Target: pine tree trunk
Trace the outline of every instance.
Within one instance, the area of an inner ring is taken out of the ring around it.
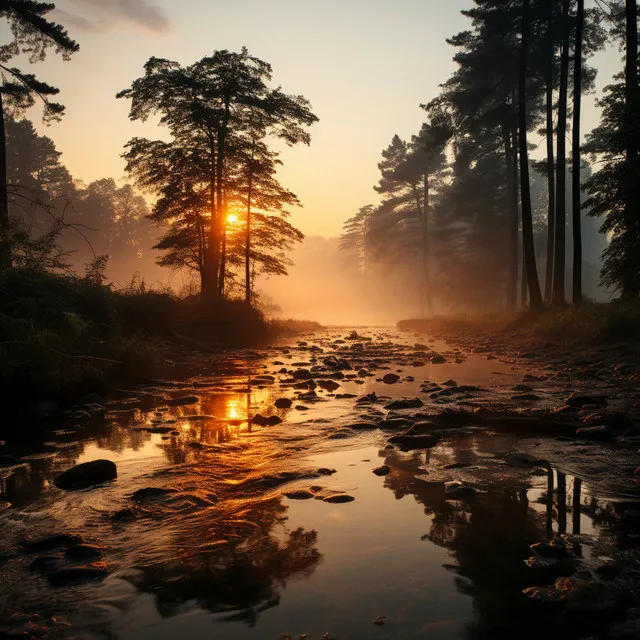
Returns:
[[[552,297],[552,293],[554,258],[555,217],[555,178],[554,145],[553,100],[555,53],[553,25],[553,3],[548,1],[549,11],[547,25],[547,50],[546,95],[546,155],[548,191],[548,205],[547,230],[545,284],[545,301],[550,304]]]
[[[557,135],[557,165],[555,242],[552,304],[559,306],[565,304],[566,232],[566,142],[569,57],[570,34],[569,15],[569,8],[570,0],[563,0],[563,9],[562,28],[563,38],[561,60]]]
[[[431,292],[430,270],[429,259],[430,244],[429,231],[429,176],[426,172],[424,176],[423,215],[423,222],[422,226],[423,236],[422,256],[423,266],[423,283],[424,297],[426,304],[426,310],[430,316],[433,312]]]
[[[4,271],[12,266],[11,248],[9,238],[10,225],[9,225],[8,202],[8,184],[7,165],[6,142],[2,94],[0,91],[0,272]]]
[[[519,101],[519,138],[520,160],[522,216],[523,247],[524,259],[531,310],[536,313],[542,310],[542,299],[536,265],[533,232],[532,212],[530,191],[528,149],[527,144],[527,79],[528,51],[530,30],[529,15],[529,0],[523,0],[522,25],[522,36],[519,75],[519,85],[518,89]]]
[[[626,152],[627,174],[632,182],[628,199],[626,205],[626,220],[631,229],[627,232],[632,240],[638,237],[640,224],[640,198],[638,181],[640,180],[640,159],[637,141],[637,135],[634,131],[635,112],[637,103],[638,83],[638,41],[637,18],[637,5],[636,0],[626,0],[626,52],[625,75],[625,101],[627,122],[625,123],[627,131],[626,140]],[[627,298],[635,298],[639,296],[637,274],[625,274],[623,276],[623,284],[622,297]],[[624,260],[629,265],[637,264],[637,258]],[[637,247],[627,246],[625,252],[632,252],[637,251]]]
[[[582,78],[582,55],[584,20],[584,0],[577,0],[576,26],[574,68],[574,104],[572,133],[573,139],[572,196],[573,248],[573,255],[572,292],[574,305],[579,305],[582,301],[582,241],[581,218],[581,176],[580,129]]]
[[[513,156],[509,126],[503,126],[503,135],[507,189],[507,213],[508,217],[507,228],[507,245],[508,249],[507,270],[507,310],[514,313],[517,309],[518,277],[518,217],[517,166],[514,173],[514,164],[517,160]]]
[[[247,197],[247,210],[245,242],[245,301],[247,305],[251,305],[251,262],[250,258],[251,250],[251,210],[253,190],[253,165],[255,149],[255,139],[253,140],[252,153],[249,168],[249,175]]]

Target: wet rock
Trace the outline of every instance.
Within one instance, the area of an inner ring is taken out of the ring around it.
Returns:
[[[430,360],[431,365],[432,364],[443,364],[447,362],[445,357],[441,355],[437,354],[439,355],[432,356]]]
[[[402,450],[407,451],[430,448],[436,446],[439,441],[439,437],[432,435],[411,435],[401,434],[388,439],[388,443],[397,444]]]
[[[66,549],[65,553],[65,557],[74,560],[93,560],[102,557],[103,552],[107,548],[96,545],[86,544],[79,544]]]
[[[451,470],[462,469],[470,467],[471,465],[467,463],[457,462],[449,464],[443,466],[442,468],[446,470]]]
[[[350,429],[361,430],[373,430],[378,428],[378,424],[371,422],[360,422],[348,425]]]
[[[306,369],[298,369],[291,374],[294,380],[304,381],[309,380],[313,377],[310,371]]]
[[[384,476],[388,475],[391,471],[391,468],[387,465],[382,465],[373,469],[373,473],[378,476]]]
[[[372,392],[372,393],[362,396],[355,401],[358,403],[373,403],[378,402],[378,398],[375,392]]]
[[[251,422],[259,426],[276,426],[284,421],[278,416],[273,415],[271,416],[266,416],[259,414],[257,414],[251,418]]]
[[[55,486],[64,490],[78,490],[86,488],[117,478],[117,467],[112,461],[100,459],[88,462],[78,465],[67,470],[58,476],[54,481]]]
[[[276,400],[274,404],[276,408],[283,409],[289,409],[293,405],[293,401],[291,399],[287,398],[280,398]]]
[[[332,380],[319,380],[318,382],[318,386],[325,390],[330,392],[334,391],[340,387],[340,385],[334,381]]]
[[[65,534],[57,534],[34,540],[30,539],[23,541],[22,545],[25,550],[32,553],[45,552],[65,547],[70,547],[84,542],[82,536],[75,534]]]
[[[166,400],[166,404],[172,407],[188,405],[195,404],[199,402],[199,398],[196,396],[185,396],[181,397],[173,398]]]
[[[377,616],[372,622],[374,625],[379,626],[384,626],[386,620],[386,616]]]
[[[58,586],[63,586],[77,583],[104,579],[108,574],[106,563],[102,562],[95,562],[89,564],[64,568],[48,573],[47,577],[51,584]]]
[[[548,542],[542,542],[531,545],[530,550],[537,556],[551,558],[566,558],[575,556],[574,547],[568,544],[563,540],[559,538],[557,538]]]
[[[445,488],[445,497],[449,500],[470,500],[476,496],[477,492],[473,487],[460,483],[450,483]]]
[[[323,502],[334,504],[339,504],[351,502],[355,500],[355,497],[345,494],[338,494],[334,495],[331,495],[323,499]]]
[[[451,379],[442,383],[443,386],[452,387],[457,387],[457,382]]]
[[[417,408],[424,406],[423,401],[418,398],[411,399],[402,399],[393,401],[383,407],[388,410],[395,410]]]
[[[63,560],[61,555],[52,556],[51,554],[46,556],[41,556],[33,560],[29,565],[30,570],[41,573],[47,573],[60,567]]]
[[[393,384],[397,383],[400,379],[401,378],[397,374],[389,373],[382,378],[382,381],[386,384]]]
[[[336,469],[325,468],[321,468],[317,470],[317,474],[328,476],[332,475],[336,473]]]
[[[310,410],[308,409],[310,408],[303,405],[296,405],[295,408],[296,410],[301,411],[305,411]]]
[[[404,435],[419,435],[432,434],[436,431],[440,430],[443,428],[441,424],[435,422],[429,421],[420,421],[413,424],[409,430]]]
[[[146,501],[151,501],[163,499],[178,492],[174,489],[158,487],[146,487],[136,490],[131,496],[132,499],[139,502]]]
[[[605,587],[602,583],[570,577],[557,578],[553,586],[547,587],[530,587],[523,590],[524,594],[534,600],[547,604],[563,604],[569,610],[585,614],[598,614],[614,612],[618,607],[616,600],[612,592]]]
[[[577,392],[575,392],[568,397],[565,401],[566,406],[581,408],[588,405],[603,406],[608,406],[607,397],[603,395],[593,394],[588,394]]]
[[[581,428],[576,431],[576,436],[583,438],[600,441],[605,441],[613,439],[616,434],[605,425],[598,425],[600,426],[586,427]]]
[[[367,377],[370,375],[368,370],[363,368],[357,372],[358,376],[362,378]]]
[[[533,556],[524,561],[527,566],[534,569],[548,569],[555,566],[561,561],[557,558],[538,556]]]
[[[534,456],[526,453],[518,452],[513,452],[505,455],[504,460],[508,465],[515,467],[524,467],[533,466],[538,464],[541,462]]]
[[[515,394],[509,397],[509,400],[514,401],[537,401],[541,400],[540,396],[532,393],[521,393],[519,394]]]
[[[393,417],[380,421],[378,426],[383,429],[394,429],[403,428],[413,424],[413,420],[405,417]]]
[[[284,493],[285,497],[292,500],[305,500],[314,498],[315,494],[309,490],[301,489],[290,491]]]
[[[412,366],[417,368],[426,366],[426,362],[424,361],[417,360],[412,362]]]

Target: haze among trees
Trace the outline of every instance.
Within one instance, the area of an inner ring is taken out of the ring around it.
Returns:
[[[636,201],[640,184],[638,166],[637,12],[635,2],[589,3],[579,0],[475,0],[473,8],[462,13],[470,20],[468,29],[449,38],[457,68],[435,99],[424,105],[425,125],[410,141],[394,136],[379,165],[381,180],[374,188],[382,197],[379,204],[365,206],[346,222],[342,243],[346,264],[363,279],[374,279],[382,290],[410,277],[416,310],[427,315],[435,302],[439,311],[462,309],[514,311],[526,303],[535,313],[547,305],[557,306],[615,295],[634,300],[640,292],[640,210]],[[596,72],[587,62],[596,51],[616,44],[623,53],[619,75],[597,100],[603,114],[599,127],[585,134],[581,127],[582,96],[593,90]]]

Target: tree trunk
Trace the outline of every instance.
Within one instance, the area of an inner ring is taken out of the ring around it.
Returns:
[[[557,165],[555,241],[552,304],[560,306],[565,303],[566,232],[565,228],[566,222],[566,143],[569,55],[570,36],[569,13],[570,0],[563,0],[562,32],[563,36],[561,60],[558,117],[557,140]]]
[[[11,248],[9,237],[10,229],[8,207],[8,184],[7,165],[6,142],[2,93],[0,91],[0,272],[4,271],[12,266]]]
[[[638,41],[637,18],[637,5],[636,0],[626,0],[626,53],[625,74],[626,140],[626,158],[628,179],[632,182],[626,205],[626,216],[627,224],[633,227],[640,225],[639,212],[640,197],[638,186],[640,171],[640,159],[634,123],[637,102],[638,84]],[[625,274],[623,284],[622,297],[627,298],[634,298],[638,296],[637,278],[634,273],[629,276]],[[637,232],[632,231],[633,235],[637,237]],[[627,247],[627,251],[634,250]]]
[[[432,316],[433,310],[431,291],[429,256],[430,247],[429,228],[429,175],[425,172],[424,177],[423,212],[423,221],[422,225],[423,239],[422,247],[423,277],[423,287],[427,313]]]
[[[216,149],[215,140],[211,131],[209,131],[209,149],[210,163],[209,186],[209,206],[210,214],[209,227],[206,237],[203,259],[203,271],[201,279],[201,301],[206,304],[216,297],[217,290],[218,254],[215,241],[216,233],[216,203],[215,199],[216,189]]]
[[[518,162],[513,155],[509,126],[503,124],[503,135],[507,189],[507,210],[508,214],[507,233],[508,256],[507,263],[507,293],[506,298],[508,311],[513,312],[517,311],[518,277],[518,204],[517,181],[517,166],[514,173],[514,162]]]
[[[555,219],[555,174],[554,151],[553,97],[555,58],[555,48],[553,26],[553,2],[548,2],[549,10],[547,22],[547,52],[548,58],[547,62],[546,83],[546,155],[548,191],[548,205],[547,228],[545,287],[545,301],[550,304],[552,296],[554,257]]]
[[[249,175],[247,197],[247,210],[245,248],[245,301],[247,305],[251,305],[251,262],[250,258],[251,248],[251,209],[253,190],[253,174],[254,170],[253,165],[255,149],[255,139],[253,140],[252,152],[249,167]]]
[[[220,268],[217,281],[218,282],[217,289],[218,297],[223,297],[225,292],[226,259],[226,224],[222,227],[220,246],[220,261],[219,259]]]
[[[536,313],[542,310],[542,299],[536,265],[533,233],[532,212],[530,192],[528,151],[527,142],[527,107],[526,103],[527,93],[527,75],[528,53],[530,26],[529,21],[529,0],[523,0],[522,25],[522,37],[520,61],[518,94],[519,98],[519,138],[520,160],[523,246],[524,259],[531,310]]]
[[[573,303],[578,306],[582,301],[582,241],[581,218],[581,176],[580,129],[582,78],[582,56],[584,17],[584,0],[577,0],[574,73],[574,104],[572,133],[573,139],[572,198],[573,246],[573,257],[572,290]]]

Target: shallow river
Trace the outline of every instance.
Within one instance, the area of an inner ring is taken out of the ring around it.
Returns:
[[[442,343],[383,329],[360,330],[349,340],[350,330],[336,329],[281,341],[269,348],[227,353],[204,375],[146,388],[133,397],[113,397],[102,415],[70,417],[51,428],[37,448],[8,437],[0,453],[19,458],[21,464],[0,470],[0,609],[0,629],[17,637],[224,640],[333,639],[594,638],[602,621],[542,605],[522,595],[524,587],[549,583],[549,576],[525,565],[532,544],[571,533],[580,543],[580,562],[587,570],[637,546],[636,518],[619,516],[621,498],[554,464],[508,465],[506,454],[550,447],[549,442],[469,427],[450,434],[443,430],[437,444],[408,451],[387,442],[399,429],[379,421],[407,417],[407,425],[450,407],[515,404],[508,399],[521,388],[523,372],[514,364],[454,350]],[[80,534],[86,542],[100,546],[107,573],[96,580],[52,585],[46,573],[29,567],[42,555],[65,566],[64,548],[30,553],[22,542],[60,533]],[[117,463],[118,479],[90,489],[64,492],[51,483],[60,472],[76,464],[102,458]],[[394,410],[384,407],[400,399],[419,398],[423,405]],[[474,495],[461,498],[450,491],[452,481],[473,487]],[[544,403],[558,400],[545,385],[535,391]],[[395,372],[401,380],[387,385],[380,378]],[[277,399],[292,399],[291,408],[275,408]],[[280,418],[263,427],[255,416]],[[29,424],[12,427],[23,434]]]

